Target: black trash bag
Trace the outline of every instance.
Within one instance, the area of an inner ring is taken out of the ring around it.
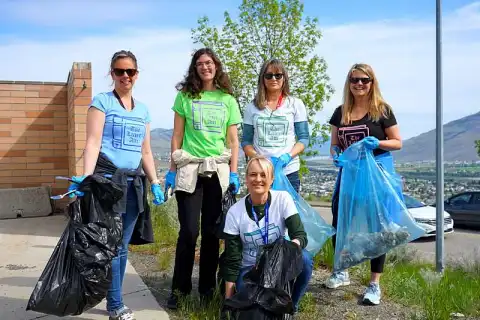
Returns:
[[[278,239],[273,243],[265,246],[259,259],[257,265],[244,276],[244,288],[225,301],[221,313],[221,319],[242,320],[279,320],[290,319],[294,310],[291,296],[295,279],[303,271],[303,260],[301,248],[296,244],[287,240],[282,237]]]
[[[116,255],[122,240],[122,223],[121,216],[113,212],[112,207],[123,195],[122,190],[109,180],[99,175],[87,176],[79,186],[79,190],[85,193],[83,197],[79,197],[68,206],[70,219],[34,289],[25,309],[61,317],[72,315],[79,315],[97,305],[105,298],[111,283],[111,261]]]
[[[226,216],[227,216],[228,211],[232,205],[236,203],[236,195],[234,194],[235,186],[234,184],[230,184],[222,199],[222,213],[217,219],[215,227],[215,232],[216,236],[220,239],[225,239],[224,229]]]

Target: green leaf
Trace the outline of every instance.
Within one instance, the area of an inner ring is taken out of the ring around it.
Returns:
[[[217,53],[230,77],[232,82],[234,94],[240,106],[242,117],[246,105],[252,101],[255,95],[259,71],[264,61],[271,58],[280,59],[285,65],[290,77],[292,95],[302,99],[306,107],[311,133],[310,147],[316,144],[322,145],[328,138],[329,126],[316,120],[315,115],[323,109],[324,103],[329,100],[335,90],[329,83],[330,79],[326,72],[327,66],[326,61],[315,53],[322,37],[317,18],[303,17],[304,9],[303,1],[297,0],[243,0],[239,8],[238,20],[233,20],[228,12],[224,12],[224,23],[221,27],[210,26],[208,17],[201,17],[196,28],[192,29],[192,38],[195,44],[211,48]],[[305,162],[302,161],[301,173],[307,173]],[[311,155],[316,153],[312,152],[304,155]]]

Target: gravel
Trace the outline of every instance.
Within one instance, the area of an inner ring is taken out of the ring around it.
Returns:
[[[383,300],[379,306],[365,306],[361,304],[361,296],[363,292],[364,286],[357,281],[353,279],[351,285],[334,290],[330,290],[324,287],[323,283],[330,274],[325,270],[315,270],[310,282],[308,290],[316,300],[317,313],[314,317],[310,314],[300,313],[296,319],[302,320],[311,319],[348,320],[352,319],[385,320],[407,320],[414,311],[409,307],[405,307],[388,300]],[[162,271],[158,270],[157,256],[129,252],[129,260],[157,300],[160,305],[169,313],[171,319],[180,319],[177,313],[171,311],[166,308],[166,300],[170,293],[170,288],[173,269],[173,260],[170,269]],[[198,263],[194,265],[193,280],[194,292],[197,287],[198,279]]]

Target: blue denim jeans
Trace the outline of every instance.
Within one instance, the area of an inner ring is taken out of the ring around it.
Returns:
[[[107,302],[107,311],[112,312],[120,309],[124,307],[122,293],[122,286],[127,262],[128,250],[128,246],[139,214],[138,205],[138,201],[134,186],[132,182],[128,182],[127,195],[127,201],[126,212],[122,214],[123,228],[123,240],[116,257],[112,261],[112,282],[106,298]]]
[[[297,193],[299,193],[300,187],[300,181],[299,172],[297,171],[291,173],[286,176],[292,186]]]
[[[294,306],[294,310],[297,311],[300,299],[302,298],[305,293],[312,275],[313,269],[313,257],[309,252],[304,249],[302,252],[303,254],[303,267],[302,271],[296,279],[294,285],[292,295],[292,301]],[[240,268],[240,272],[236,282],[236,290],[238,291],[242,290],[243,286],[243,278],[246,273],[253,267],[251,266]]]

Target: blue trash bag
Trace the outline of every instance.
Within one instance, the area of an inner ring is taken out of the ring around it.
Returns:
[[[365,148],[363,140],[348,147],[339,158],[343,165],[341,174],[338,210],[338,219],[336,245],[334,264],[334,271],[342,271],[368,260],[381,256],[396,247],[405,244],[422,236],[426,232],[414,220],[405,205],[402,193],[403,185],[401,177],[395,173],[392,155],[388,153],[374,157],[373,151]]]
[[[274,171],[274,180],[272,188],[274,190],[287,191],[292,197],[296,205],[300,217],[307,235],[308,243],[306,249],[312,256],[315,256],[321,249],[327,240],[335,234],[335,230],[331,225],[327,224],[317,211],[313,208],[297,193],[284,173],[281,163],[276,163]]]

